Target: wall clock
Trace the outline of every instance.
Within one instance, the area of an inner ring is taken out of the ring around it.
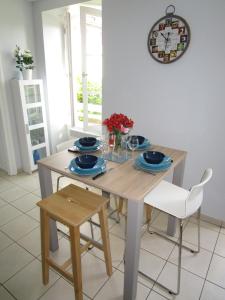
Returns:
[[[177,60],[184,54],[188,47],[190,42],[190,28],[188,24],[182,17],[175,15],[175,8],[173,5],[169,5],[166,9],[166,15],[158,20],[152,27],[149,33],[148,38],[148,49],[151,56],[157,61],[161,63],[166,64],[171,63]]]

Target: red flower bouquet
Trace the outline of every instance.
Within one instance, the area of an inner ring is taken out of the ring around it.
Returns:
[[[131,128],[133,128],[134,122],[132,119],[123,114],[118,114],[114,113],[108,118],[103,121],[103,125],[105,125],[110,133],[114,133],[115,135],[115,147],[117,148],[120,146],[121,142],[122,135],[124,135],[128,133]]]

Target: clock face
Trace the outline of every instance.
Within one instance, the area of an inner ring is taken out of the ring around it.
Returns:
[[[149,33],[148,40],[148,48],[151,55],[154,59],[161,63],[167,64],[173,62],[182,56],[187,49],[190,41],[190,30],[189,26],[186,21],[182,18],[178,16],[174,15],[166,15],[166,16],[157,21],[153,26]]]

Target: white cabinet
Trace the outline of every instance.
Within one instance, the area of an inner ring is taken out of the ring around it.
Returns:
[[[20,150],[22,162],[22,167],[25,172],[30,173],[37,169],[37,160],[41,159],[49,155],[49,144],[46,120],[45,104],[44,100],[42,80],[12,80],[12,85],[14,97],[14,101],[16,118],[18,135],[19,136]]]

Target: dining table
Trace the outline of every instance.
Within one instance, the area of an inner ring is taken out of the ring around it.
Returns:
[[[101,190],[105,193],[109,193],[127,199],[127,224],[126,233],[124,282],[123,297],[124,300],[136,300],[138,273],[141,236],[141,231],[143,224],[144,197],[148,194],[167,176],[172,173],[172,183],[182,187],[184,173],[185,163],[187,152],[185,151],[158,145],[152,145],[150,149],[154,151],[159,151],[172,158],[172,163],[169,169],[163,172],[159,172],[154,174],[148,173],[134,167],[134,158],[128,160],[123,163],[117,163],[113,161],[107,161],[107,170],[104,175],[93,180],[93,176],[80,176],[71,172],[68,168],[70,161],[76,157],[79,153],[71,153],[66,150],[56,153],[38,161],[38,170],[40,185],[42,200],[53,193],[52,176],[52,171],[69,178],[74,179],[89,186],[95,187]],[[56,222],[52,219],[50,222],[50,243],[51,251],[56,251],[58,248],[58,240]],[[176,219],[169,215],[167,227],[167,234],[174,235],[176,226]],[[140,151],[135,151],[134,156],[140,155]],[[101,155],[101,151],[97,151],[94,155]]]

